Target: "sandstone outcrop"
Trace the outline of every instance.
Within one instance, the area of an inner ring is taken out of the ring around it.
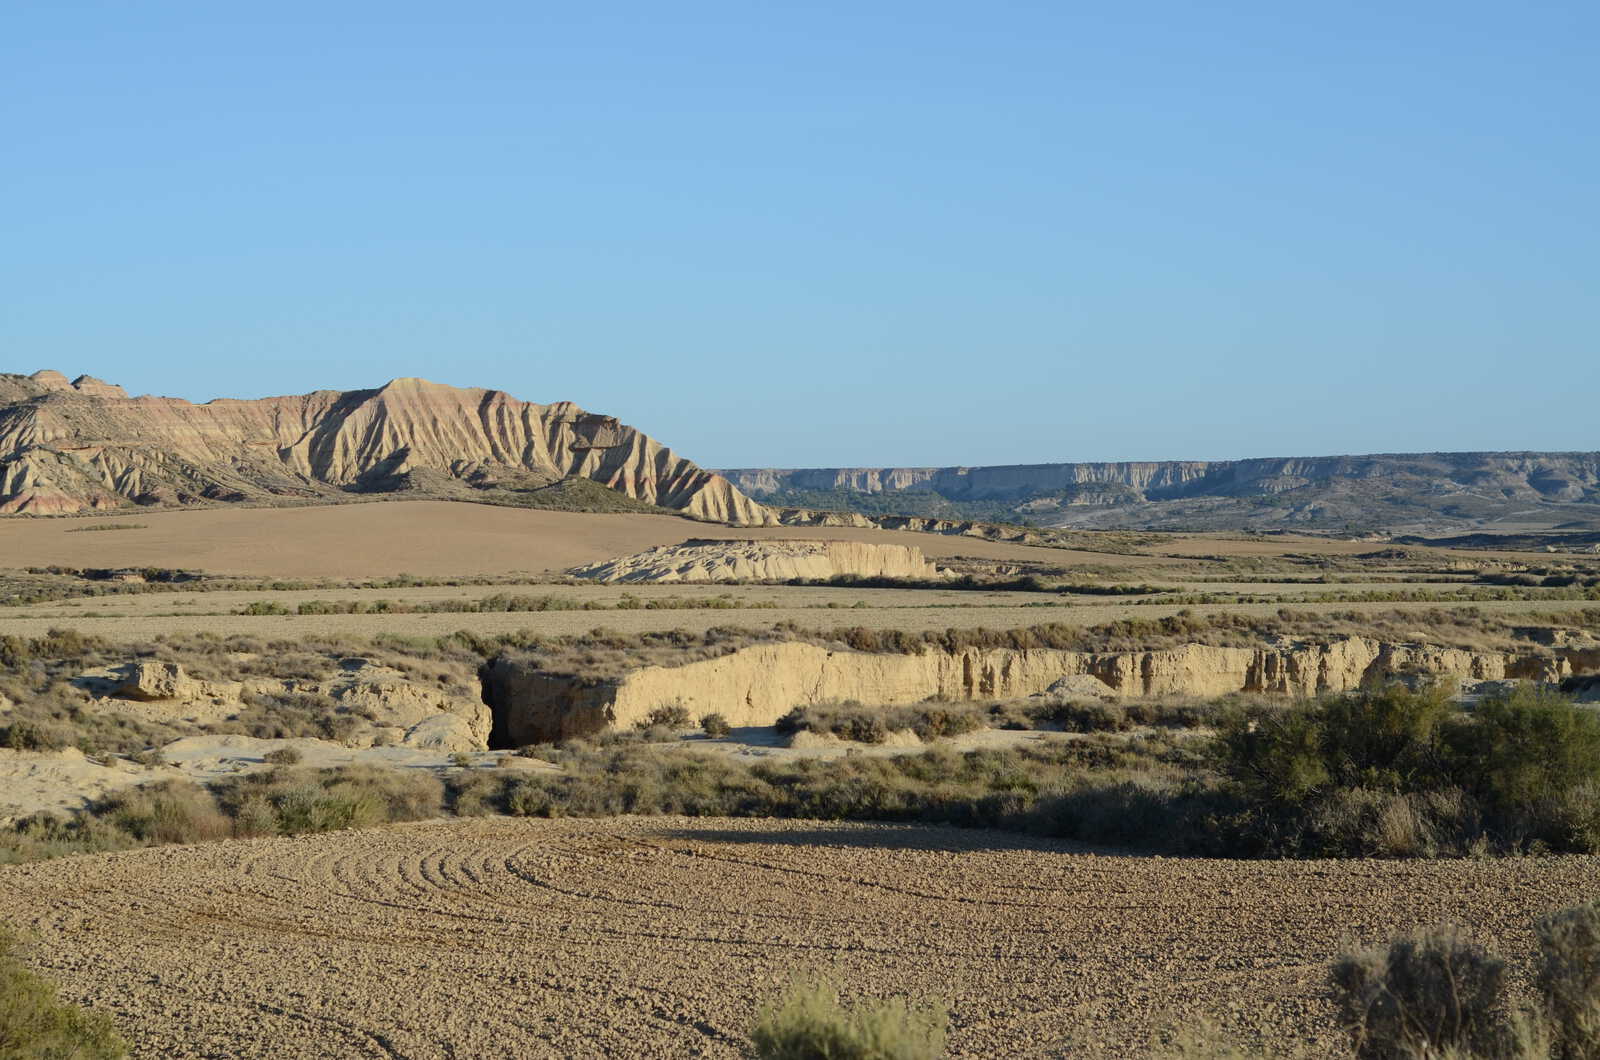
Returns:
[[[208,688],[188,675],[180,665],[174,663],[138,662],[125,667],[121,682],[112,693],[119,697],[144,702],[196,699],[208,693]]]
[[[322,680],[252,678],[246,681],[216,682],[197,680],[176,663],[146,660],[82,676],[77,683],[97,698],[98,708],[153,721],[194,723],[204,728],[230,721],[257,700],[289,699],[316,702],[332,714],[349,719],[346,746],[365,747],[380,743],[450,751],[482,750],[487,747],[493,720],[490,710],[478,697],[468,699],[419,680],[398,670],[355,658],[345,660],[339,674]]]
[[[655,547],[640,553],[572,569],[568,574],[603,582],[651,583],[825,580],[838,576],[922,580],[944,577],[940,570],[915,546],[839,541],[793,540],[718,540],[692,539],[677,545]]]
[[[495,709],[494,746],[510,746],[588,735],[613,726],[630,727],[661,705],[681,705],[695,718],[719,712],[734,726],[769,725],[794,707],[852,700],[876,706],[904,705],[927,700],[972,701],[1022,698],[1052,689],[1068,677],[1072,688],[1084,688],[1083,679],[1097,681],[1108,693],[1125,696],[1180,694],[1215,696],[1246,691],[1303,697],[1367,687],[1407,674],[1424,674],[1478,681],[1518,678],[1554,682],[1591,663],[1555,654],[1480,652],[1423,644],[1401,644],[1351,636],[1326,643],[1284,642],[1246,648],[1187,645],[1163,650],[1102,653],[1039,649],[971,649],[949,652],[930,648],[919,654],[872,653],[835,649],[800,641],[755,645],[717,658],[675,666],[646,666],[614,679],[582,678],[540,671],[533,663],[502,655],[483,669],[485,697]]]
[[[128,397],[122,388],[85,376],[69,383],[59,372],[0,376],[0,512],[51,514],[139,505],[176,505],[273,500],[339,500],[351,494],[405,491],[446,497],[524,494],[571,479],[589,479],[640,503],[673,509],[703,520],[745,525],[774,525],[776,517],[724,480],[614,418],[587,412],[567,401],[544,406],[518,400],[501,391],[453,388],[416,379],[397,379],[376,390],[333,391],[255,400],[218,399],[198,406],[178,398]]]
[[[455,751],[485,749],[493,722],[488,707],[481,702],[462,699],[416,681],[400,671],[354,659],[341,677],[317,684],[313,690],[330,696],[342,710],[364,718],[373,728],[389,730],[399,744]]]

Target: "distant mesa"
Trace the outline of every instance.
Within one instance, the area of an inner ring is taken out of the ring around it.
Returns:
[[[402,493],[412,497],[463,500],[588,511],[670,511],[706,521],[757,526],[776,524],[776,516],[723,479],[612,417],[588,412],[571,403],[533,404],[496,390],[455,388],[407,377],[373,390],[332,391],[254,400],[220,399],[198,405],[174,397],[129,397],[122,387],[85,375],[73,379],[48,369],[29,375],[0,374],[0,513],[59,514],[137,506],[177,507],[243,503],[311,503],[355,500],[358,494]]]
[[[842,541],[796,540],[719,540],[691,539],[678,545],[660,546],[636,554],[572,569],[568,574],[607,583],[685,583],[823,581],[838,577],[924,581],[949,576],[913,546]]]
[[[1017,523],[1053,528],[1171,530],[1311,529],[1355,533],[1379,529],[1405,533],[1446,533],[1470,528],[1600,530],[1600,452],[1463,452],[1269,458],[1222,461],[1085,462],[1018,465],[884,468],[734,469],[720,472],[739,489],[772,508],[855,513],[882,527],[884,516]]]

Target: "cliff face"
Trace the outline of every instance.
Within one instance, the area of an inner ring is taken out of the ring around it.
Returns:
[[[1533,453],[1505,452],[1278,458],[1215,462],[1080,463],[940,468],[743,469],[723,472],[736,486],[773,505],[833,507],[910,515],[999,519],[1025,517],[1061,526],[1224,529],[1294,525],[1337,527],[1349,522],[1370,526],[1422,523],[1441,528],[1471,526],[1516,512],[1520,521],[1543,515],[1550,525],[1575,521],[1600,525],[1600,453]]]
[[[493,390],[452,388],[416,379],[398,379],[377,390],[332,391],[257,400],[219,400],[197,405],[176,398],[128,397],[120,388],[85,377],[69,383],[60,373],[0,378],[0,511],[42,514],[113,508],[127,504],[166,505],[290,498],[331,499],[353,492],[409,491],[446,496],[493,490],[530,491],[571,478],[590,479],[640,503],[678,510],[704,520],[761,526],[775,522],[773,515],[721,478],[611,417],[586,412],[571,403],[536,405]]]
[[[1600,668],[1600,654],[1591,649],[1544,654],[1470,651],[1352,637],[1325,644],[1280,644],[1241,648],[1188,645],[1167,650],[1113,653],[999,649],[890,654],[832,650],[802,641],[757,645],[721,657],[675,667],[647,666],[613,680],[587,680],[537,671],[511,658],[498,658],[485,671],[486,698],[496,713],[496,727],[516,744],[587,735],[611,726],[628,728],[662,705],[682,704],[694,718],[720,712],[734,725],[770,725],[793,707],[852,700],[875,706],[906,705],[934,697],[955,701],[1020,698],[1044,691],[1064,677],[1087,676],[1101,682],[1110,693],[1129,696],[1176,694],[1218,696],[1238,691],[1305,696],[1370,687],[1400,673],[1416,672],[1478,681],[1523,678],[1551,681]]]

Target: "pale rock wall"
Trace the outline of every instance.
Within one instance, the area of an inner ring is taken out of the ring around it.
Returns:
[[[1574,671],[1566,657],[1468,651],[1427,645],[1397,644],[1353,637],[1326,644],[1283,644],[1244,648],[1191,645],[1152,651],[1109,653],[1008,649],[928,650],[920,654],[881,654],[831,649],[801,641],[756,645],[719,658],[674,667],[646,666],[615,680],[587,680],[541,672],[504,657],[485,668],[487,698],[495,707],[498,738],[517,744],[586,735],[611,726],[630,727],[661,706],[681,705],[695,718],[719,712],[733,725],[769,725],[794,707],[851,700],[875,706],[905,705],[933,698],[957,701],[1021,698],[1043,692],[1065,677],[1090,676],[1119,696],[1181,694],[1217,696],[1240,691],[1306,696],[1368,687],[1398,673],[1419,672],[1476,681],[1520,677],[1556,682]]]
[[[940,570],[914,546],[843,541],[758,541],[690,540],[678,545],[658,546],[640,553],[572,569],[571,575],[611,583],[694,583],[807,580],[825,580],[838,576],[924,580],[944,577]]]

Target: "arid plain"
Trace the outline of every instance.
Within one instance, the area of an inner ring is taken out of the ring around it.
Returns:
[[[546,822],[473,816],[459,805],[453,821],[107,853],[0,870],[0,916],[37,939],[32,958],[72,998],[113,1014],[140,1056],[738,1055],[753,1011],[799,973],[830,976],[848,993],[934,998],[950,1007],[953,1055],[1123,1055],[1160,1049],[1196,1025],[1267,1050],[1338,1054],[1325,966],[1341,949],[1445,919],[1472,923],[1503,947],[1527,982],[1533,916],[1583,899],[1595,869],[1591,859],[1264,862],[1158,857],[986,829],[631,816]],[[1069,548],[870,528],[723,528],[666,515],[537,511],[437,501],[388,501],[335,506],[174,511],[0,522],[12,593],[0,634],[35,639],[66,627],[96,639],[102,657],[191,659],[208,640],[235,654],[319,645],[330,660],[466,631],[477,637],[556,638],[570,655],[591,640],[667,635],[785,638],[847,628],[908,632],[1240,619],[1268,621],[1290,610],[1301,627],[1351,631],[1416,624],[1493,645],[1514,625],[1569,627],[1600,607],[1582,594],[1504,577],[1557,563],[1586,572],[1592,560],[1543,553],[1435,548],[1291,535],[1076,534]],[[570,577],[568,568],[693,538],[846,540],[915,546],[963,584],[599,584]],[[320,751],[314,732],[276,741],[191,735],[149,779],[186,783],[258,772],[273,745]],[[512,763],[499,749],[353,751],[353,760],[457,779]],[[43,752],[6,752],[14,782],[84,784],[84,799],[117,792],[139,777],[83,779],[95,761],[50,773]],[[747,727],[733,733],[733,762],[802,762],[813,752]],[[931,737],[873,754],[981,754],[1016,743]],[[155,696],[122,707],[102,694],[92,711],[204,719],[202,710]],[[649,745],[656,756],[704,754],[704,736]],[[1038,742],[1128,738],[1040,732]]]

